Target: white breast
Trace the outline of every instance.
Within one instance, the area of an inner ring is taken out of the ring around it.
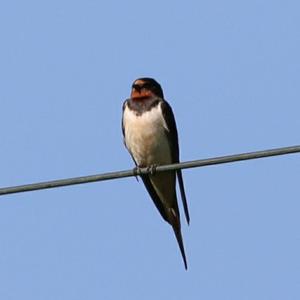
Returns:
[[[171,157],[171,151],[166,134],[167,127],[162,113],[160,103],[159,105],[146,112],[139,116],[137,115],[126,106],[124,110],[123,122],[125,133],[125,142],[126,146],[138,165],[141,166],[149,166],[153,164],[167,164],[172,162]]]

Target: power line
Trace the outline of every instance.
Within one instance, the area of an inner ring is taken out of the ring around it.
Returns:
[[[148,174],[154,172],[161,172],[174,170],[191,168],[228,163],[246,160],[290,154],[300,152],[300,144],[295,146],[287,147],[251,152],[238,154],[204,159],[184,162],[168,165],[163,165],[152,168],[139,168],[128,170],[107,173],[64,179],[36,183],[17,186],[0,188],[0,195],[4,195],[32,191],[59,187],[94,182],[136,176],[143,174]]]

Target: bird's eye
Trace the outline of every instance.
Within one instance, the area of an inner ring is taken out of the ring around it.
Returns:
[[[140,91],[142,88],[142,86],[137,84],[133,84],[132,87],[132,89],[134,89],[138,91]]]
[[[152,86],[148,83],[144,83],[141,87],[145,89],[150,89],[151,87]]]

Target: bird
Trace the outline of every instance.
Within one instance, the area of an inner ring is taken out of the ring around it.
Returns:
[[[179,163],[179,151],[178,134],[174,115],[171,107],[165,99],[161,85],[155,79],[148,77],[143,77],[135,80],[132,85],[130,97],[124,101],[123,105],[122,120],[122,127],[123,139],[125,146],[129,152],[137,168],[151,168],[152,172],[140,176],[146,188],[156,207],[164,220],[172,226],[182,257],[185,269],[187,270],[187,262],[181,230],[180,214],[178,204],[176,190],[176,176],[178,181],[182,202],[187,223],[189,224],[190,220],[182,173],[180,169],[175,171],[159,172],[155,173],[155,167],[159,165],[168,164]]]

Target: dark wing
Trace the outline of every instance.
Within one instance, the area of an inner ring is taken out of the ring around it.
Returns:
[[[160,213],[162,217],[165,221],[169,223],[168,217],[163,204],[160,199],[155,190],[152,184],[148,175],[144,174],[145,175],[140,175],[147,190],[156,207]]]
[[[173,112],[171,107],[168,103],[167,101],[163,100],[161,103],[161,107],[164,119],[166,123],[168,130],[166,130],[171,149],[172,149],[172,162],[175,163],[179,163],[179,149],[178,136],[176,124]],[[185,214],[188,225],[190,221],[190,220],[187,202],[185,192],[182,174],[182,170],[177,170],[176,172],[178,180],[181,196]]]
[[[122,117],[121,124],[123,137],[124,145],[125,143],[125,136],[124,121],[124,112],[126,104],[128,100],[125,100],[122,107]]]

